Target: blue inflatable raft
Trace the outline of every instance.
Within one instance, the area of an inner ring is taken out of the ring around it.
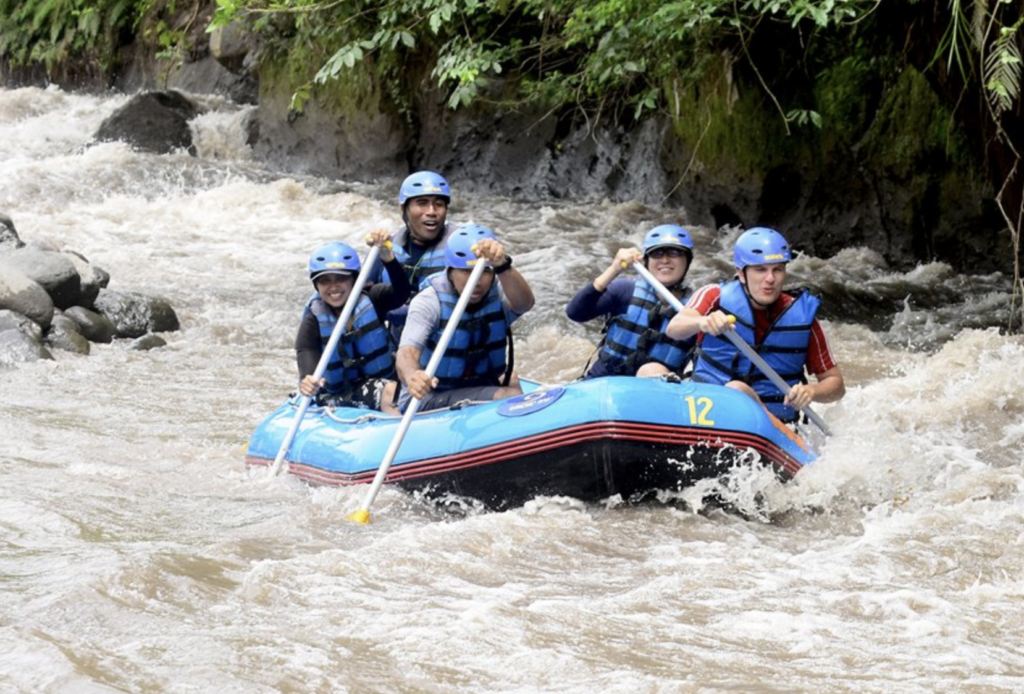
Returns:
[[[524,394],[511,399],[419,413],[415,417],[384,481],[432,496],[451,494],[475,499],[496,510],[518,506],[537,496],[560,495],[594,502],[616,495],[633,502],[660,490],[680,490],[703,478],[716,477],[740,461],[771,466],[782,480],[789,479],[816,457],[800,436],[772,418],[749,396],[723,387],[690,382],[674,383],[655,378],[604,377],[550,387],[523,380]],[[352,485],[371,483],[400,423],[400,417],[355,408],[313,408],[309,407],[287,454],[289,472],[315,485]],[[296,414],[297,398],[291,399],[266,418],[252,435],[245,460],[248,466],[271,466]]]

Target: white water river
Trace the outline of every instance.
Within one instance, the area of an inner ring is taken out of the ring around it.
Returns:
[[[870,326],[833,320],[828,327],[850,387],[844,402],[817,408],[834,430],[817,463],[784,487],[756,475],[728,493],[739,503],[759,492],[766,498],[772,522],[701,507],[697,493],[638,506],[542,499],[505,513],[447,513],[389,487],[378,497],[369,527],[347,521],[366,489],[311,489],[289,477],[249,476],[242,461],[247,436],[294,385],[293,335],[309,288],[304,265],[312,248],[335,238],[355,243],[375,224],[397,225],[396,180],[369,185],[274,175],[261,169],[243,144],[239,112],[216,100],[195,125],[200,157],[139,155],[120,144],[86,145],[98,126],[126,97],[0,89],[0,210],[12,216],[22,239],[79,251],[112,274],[111,289],[160,294],[172,303],[183,325],[160,350],[129,351],[127,341],[93,346],[89,357],[56,352],[56,359],[0,370],[0,692],[14,694],[570,692],[715,694],[1018,693],[1024,690],[1024,339],[991,328],[1008,309],[1005,277],[963,277],[936,263],[905,273],[888,270],[868,250],[849,249],[833,259],[801,258],[793,263],[794,281],[829,282],[833,292],[915,294],[922,300]],[[517,362],[521,373],[552,382],[577,376],[599,333],[567,322],[562,308],[574,291],[605,267],[616,247],[637,242],[651,225],[682,219],[678,211],[596,201],[528,202],[460,194],[455,180],[452,219],[488,224],[502,236],[540,300],[518,330]],[[699,250],[691,282],[718,281],[728,269],[728,234],[692,226]]]

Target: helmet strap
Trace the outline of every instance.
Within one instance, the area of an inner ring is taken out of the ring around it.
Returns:
[[[745,294],[749,303],[762,309],[768,309],[772,304],[764,304],[754,299],[749,290],[747,282],[746,267],[739,269],[743,279],[741,283]]]

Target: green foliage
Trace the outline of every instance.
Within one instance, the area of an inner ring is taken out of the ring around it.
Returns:
[[[77,59],[95,60],[105,67],[112,59],[118,46],[119,33],[134,26],[145,3],[137,0],[101,0],[94,2],[83,0],[0,0],[0,55],[6,58],[14,65],[42,64],[49,70],[59,63]]]
[[[786,113],[785,117],[787,121],[800,126],[805,126],[812,125],[817,128],[821,128],[822,121],[821,116],[817,111],[806,109],[793,109]]]
[[[379,78],[389,74],[409,85],[428,79],[445,94],[451,108],[466,107],[480,100],[513,104],[527,102],[543,105],[575,104],[597,111],[610,105],[635,118],[667,106],[665,84],[691,83],[701,76],[708,54],[740,44],[744,32],[766,15],[810,31],[824,30],[857,15],[874,4],[869,0],[506,0],[218,0],[212,28],[244,18],[304,76],[295,81],[309,89],[335,81],[342,72],[369,63]],[[793,111],[794,121],[815,124],[816,114],[807,108]],[[300,65],[292,52],[297,48],[315,64]],[[295,103],[305,101],[297,89]]]
[[[842,21],[855,19],[864,12],[865,5],[857,0],[831,0],[824,2],[812,0],[748,0],[746,7],[754,12],[784,18],[794,27],[808,19],[818,27],[825,28]]]
[[[997,117],[1004,112],[1012,109],[1013,105],[1021,95],[1021,80],[1022,58],[1018,32],[1024,23],[1024,15],[1013,26],[1000,28],[999,34],[985,60],[985,86],[994,112]]]
[[[1024,24],[1024,16],[1020,3],[1013,0],[949,0],[949,19],[941,42],[935,54],[935,61],[944,57],[949,70],[957,70],[965,82],[971,82],[976,71],[974,66],[976,61],[982,63],[983,88],[987,95],[995,117],[1011,109],[1021,96],[1021,70],[1022,58],[1020,29]]]
[[[948,70],[957,69],[965,80],[973,70],[974,46],[976,42],[974,38],[975,32],[971,30],[972,21],[968,11],[974,7],[974,0],[967,2],[963,0],[950,0],[949,4],[950,10],[949,20],[939,48],[936,54],[936,59],[946,55]]]
[[[856,42],[845,56],[831,62],[815,77],[814,101],[823,121],[829,123],[830,135],[843,141],[847,147],[852,146],[863,134],[869,125],[877,108],[877,98],[881,89],[879,76],[883,71],[874,46]]]

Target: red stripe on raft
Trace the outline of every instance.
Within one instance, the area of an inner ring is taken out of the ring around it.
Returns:
[[[386,482],[393,482],[488,465],[585,442],[608,439],[681,446],[698,445],[709,448],[724,448],[728,446],[752,449],[791,476],[795,475],[802,467],[799,462],[775,444],[758,436],[741,432],[715,431],[713,435],[706,429],[634,423],[594,422],[454,454],[420,461],[398,463],[390,469]],[[376,469],[354,474],[326,471],[301,462],[289,462],[289,471],[296,476],[315,482],[345,485],[368,484],[376,474]],[[271,460],[247,455],[246,465],[270,465]]]

